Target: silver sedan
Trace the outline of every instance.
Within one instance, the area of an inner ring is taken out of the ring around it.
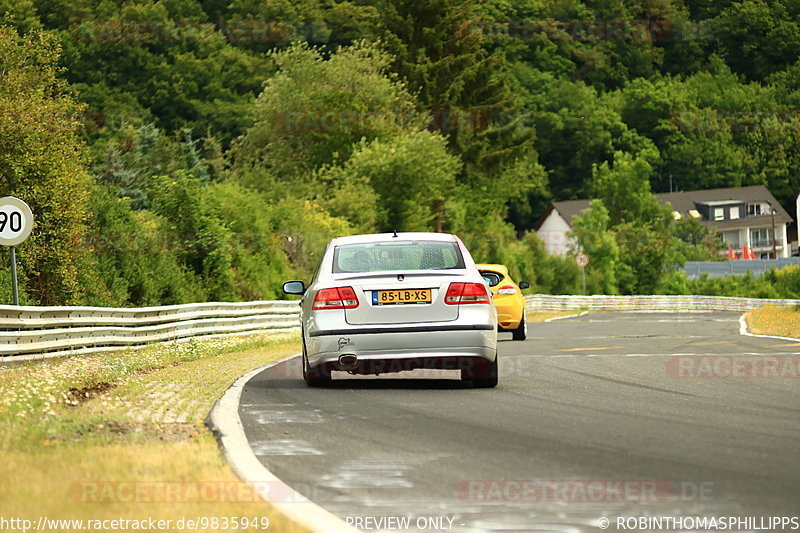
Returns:
[[[287,294],[303,294],[300,302],[303,345],[303,376],[309,386],[322,386],[331,382],[332,371],[344,371],[354,374],[377,374],[419,369],[460,370],[462,380],[469,380],[477,387],[495,387],[498,381],[497,350],[497,316],[488,287],[463,243],[454,235],[435,233],[396,233],[353,236],[333,239],[327,247],[309,287],[301,281],[284,282],[283,289]]]

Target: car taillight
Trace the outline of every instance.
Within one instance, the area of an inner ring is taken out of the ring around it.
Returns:
[[[445,297],[445,303],[450,305],[471,304],[490,304],[490,297],[484,285],[480,283],[451,282]]]
[[[514,294],[517,292],[515,287],[510,285],[500,287],[497,291],[497,294],[503,295],[507,295]]]
[[[352,287],[346,286],[347,287],[329,288],[320,289],[317,293],[314,300],[312,310],[335,309],[350,309],[358,307],[359,303],[355,293]]]

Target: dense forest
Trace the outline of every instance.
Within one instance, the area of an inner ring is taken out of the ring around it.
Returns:
[[[0,0],[0,196],[15,195],[30,203],[38,221],[33,236],[18,249],[24,304],[155,305],[195,301],[273,299],[284,279],[309,277],[328,238],[356,232],[431,230],[458,233],[480,262],[502,262],[539,292],[580,292],[579,270],[567,259],[547,255],[533,228],[551,200],[597,198],[575,227],[579,244],[593,259],[586,278],[591,292],[619,294],[709,290],[686,282],[673,268],[687,259],[714,258],[715,239],[694,222],[676,222],[649,193],[764,184],[788,209],[800,187],[800,2],[789,0],[474,0],[353,0]],[[0,268],[0,299],[10,301],[8,260]]]

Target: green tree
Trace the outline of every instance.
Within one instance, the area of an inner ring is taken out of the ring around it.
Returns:
[[[239,300],[267,300],[282,297],[280,289],[282,282],[292,277],[292,267],[286,253],[286,240],[280,233],[288,229],[275,207],[270,205],[260,196],[232,182],[208,184],[201,189],[200,211],[216,221],[216,231],[224,241],[218,253],[226,255],[224,265],[229,271],[230,281],[228,286],[217,288],[216,298]]]
[[[38,16],[36,7],[32,0],[0,0],[0,17],[6,25],[11,26],[18,30],[20,34],[24,34],[30,31],[41,29],[42,24]]]
[[[673,267],[684,259],[675,255],[674,221],[671,210],[663,205],[651,194],[650,183],[653,167],[650,161],[657,160],[657,152],[652,148],[637,155],[616,152],[613,164],[604,163],[596,167],[593,179],[594,196],[601,200],[608,213],[610,227],[616,240],[619,252],[616,276],[618,290],[624,294],[652,294],[668,270]]]
[[[228,18],[233,30],[240,26],[244,30],[249,30],[245,35],[253,35],[251,39],[242,39],[241,45],[258,52],[268,51],[277,47],[284,47],[293,42],[300,41],[315,45],[323,45],[333,52],[337,47],[350,45],[359,40],[367,38],[375,38],[379,16],[378,12],[379,6],[357,2],[333,0],[306,0],[302,2],[275,1],[267,2],[252,0],[234,0],[221,9],[216,9],[220,18]]]
[[[620,261],[620,249],[615,236],[610,225],[610,218],[608,210],[601,200],[592,200],[588,209],[573,219],[573,232],[577,245],[575,252],[586,253],[590,259],[588,280],[597,282],[586,284],[590,293],[611,294],[618,294],[618,284],[617,273]]]
[[[55,0],[40,7],[45,27],[58,33],[65,48],[63,62],[67,68],[64,74],[90,108],[89,132],[93,139],[127,121],[156,122],[159,128],[171,134],[187,127],[198,137],[204,135],[210,127],[225,146],[248,125],[248,108],[270,73],[267,59],[229,41],[236,36],[225,35],[225,29],[238,29],[220,20],[218,26],[204,12],[200,3],[192,0],[178,0],[167,2],[150,2],[135,0],[118,5],[112,2],[65,2]]]
[[[568,80],[556,80],[531,72],[523,81],[525,91],[526,107],[535,117],[534,121],[537,133],[536,147],[540,162],[548,171],[548,186],[546,192],[540,189],[531,191],[525,200],[534,207],[527,215],[517,208],[513,221],[517,227],[530,228],[535,224],[537,217],[553,199],[571,199],[586,198],[592,196],[591,181],[586,178],[592,174],[593,166],[613,159],[615,151],[639,152],[653,145],[651,141],[628,125],[623,119],[616,100],[585,84]]]
[[[96,264],[96,277],[86,275],[81,278],[87,292],[86,301],[90,305],[113,306],[154,306],[204,301],[206,296],[199,279],[183,266],[178,255],[180,244],[168,227],[168,220],[147,210],[133,209],[131,198],[118,198],[109,187],[98,185],[92,188],[91,202],[92,220],[86,240]]]
[[[362,42],[347,48],[342,48],[324,61],[320,50],[304,44],[295,44],[286,51],[270,54],[279,71],[265,86],[253,109],[254,124],[239,141],[233,151],[234,173],[241,182],[263,191],[283,194],[276,187],[285,188],[295,195],[307,196],[314,190],[305,178],[321,166],[345,162],[361,140],[386,139],[402,131],[423,129],[424,116],[415,111],[412,98],[404,86],[387,72],[391,58],[376,46]]]
[[[717,251],[721,248],[722,244],[718,233],[694,218],[683,218],[674,225],[673,234],[676,238],[673,244],[674,263],[685,261],[708,261],[718,259]]]
[[[9,27],[0,27],[0,71],[3,75],[0,85],[0,196],[11,195],[24,199],[33,210],[36,222],[32,236],[20,249],[19,253],[24,289],[40,303],[50,305],[76,303],[82,300],[82,289],[77,277],[83,261],[82,243],[88,214],[87,205],[89,178],[87,171],[86,148],[77,134],[82,107],[71,94],[67,84],[57,77],[60,49],[55,38],[46,33],[34,32],[22,37]]]
[[[447,151],[445,139],[438,134],[422,131],[401,134],[388,141],[375,140],[370,143],[363,142],[342,167],[328,168],[321,178],[329,185],[320,201],[330,207],[332,213],[348,220],[361,230],[397,231],[441,231],[448,226],[448,207],[461,199],[455,179],[461,167],[459,160]]]
[[[674,266],[669,263],[671,256],[672,235],[668,232],[655,230],[650,227],[643,227],[635,223],[627,222],[614,227],[614,234],[619,250],[619,261],[617,273],[617,285],[621,294],[654,294],[666,273]]]
[[[387,48],[393,55],[393,68],[416,94],[419,106],[432,114],[431,128],[440,131],[448,137],[450,149],[465,163],[458,181],[470,187],[475,211],[489,215],[514,199],[543,184],[545,174],[538,162],[534,146],[535,131],[529,125],[529,119],[514,91],[514,80],[502,50],[488,51],[485,32],[481,26],[476,4],[462,0],[435,0],[423,3],[410,0],[388,0],[382,13],[383,35]]]
[[[796,62],[800,57],[800,7],[796,2],[776,0],[742,0],[731,4],[719,13],[715,20],[719,45],[732,69],[752,80],[759,80]]]
[[[651,193],[650,180],[653,170],[652,161],[657,160],[659,154],[654,148],[636,155],[623,152],[616,152],[612,166],[607,161],[594,167],[592,182],[593,196],[602,200],[604,205],[608,211],[610,224],[614,226],[624,223],[635,223],[643,226],[665,231],[669,226],[671,215],[669,210],[665,209]]]

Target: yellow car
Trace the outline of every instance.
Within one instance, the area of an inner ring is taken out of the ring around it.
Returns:
[[[525,340],[527,333],[527,324],[525,318],[525,300],[520,289],[527,289],[530,285],[523,280],[518,284],[513,281],[508,272],[508,268],[504,265],[496,264],[476,264],[477,268],[490,287],[493,297],[493,302],[498,312],[498,331],[511,331],[515,340]]]

